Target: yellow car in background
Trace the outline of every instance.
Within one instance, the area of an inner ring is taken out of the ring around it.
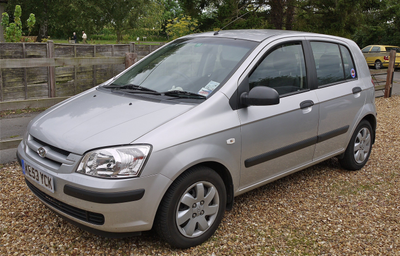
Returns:
[[[396,50],[395,68],[400,66],[400,47],[396,46],[384,45],[370,45],[363,48],[362,51],[368,65],[368,66],[372,66],[376,69],[379,69],[383,67],[388,67],[389,65],[389,58],[390,52],[392,49]]]

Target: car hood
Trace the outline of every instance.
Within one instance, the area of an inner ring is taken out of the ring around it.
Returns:
[[[191,109],[195,105],[163,103],[158,101],[144,100],[93,90],[72,99],[64,102],[36,117],[30,124],[28,128],[30,135],[48,144],[61,149],[78,154],[82,154],[89,150],[97,148],[129,144],[145,134],[174,118]]]

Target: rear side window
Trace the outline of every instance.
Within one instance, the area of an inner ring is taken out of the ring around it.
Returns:
[[[267,86],[273,88],[281,95],[300,91],[308,88],[307,84],[305,63],[302,45],[299,41],[299,43],[294,42],[277,46],[269,52],[249,77],[250,89],[257,86]]]
[[[394,50],[398,53],[400,53],[400,48],[394,47],[385,47],[386,51],[387,52],[391,52],[389,51]]]
[[[318,84],[318,86],[321,86],[342,81],[348,79],[354,79],[357,77],[354,63],[349,50],[345,46],[333,43],[317,42],[311,42],[311,46],[313,53],[314,58],[316,65]]]
[[[354,63],[350,53],[348,49],[345,47],[341,45],[340,44],[340,48],[342,55],[343,62],[345,73],[345,79],[352,79],[357,77],[356,75]]]

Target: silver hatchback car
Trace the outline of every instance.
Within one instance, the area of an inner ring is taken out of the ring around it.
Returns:
[[[83,229],[102,235],[118,237],[139,234],[143,231],[155,229],[159,235],[174,247],[185,248],[200,244],[212,236],[220,223],[225,211],[233,207],[234,197],[290,174],[336,156],[344,168],[354,170],[362,168],[368,160],[375,139],[376,115],[374,100],[374,88],[366,62],[359,48],[353,41],[338,37],[302,32],[271,30],[238,30],[213,32],[185,36],[166,45],[107,82],[73,97],[47,110],[32,121],[17,153],[28,186],[43,203],[57,213]]]

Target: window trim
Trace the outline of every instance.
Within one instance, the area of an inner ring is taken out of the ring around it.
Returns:
[[[315,76],[312,80],[313,84],[312,85],[312,90],[322,88],[324,88],[351,81],[355,81],[358,80],[358,73],[357,68],[352,52],[349,48],[349,47],[342,43],[334,41],[328,40],[306,40],[308,47],[309,52],[308,52],[311,57],[313,64],[313,70],[315,70]],[[311,44],[313,42],[324,43],[328,43],[337,45],[339,50],[341,60],[342,64],[343,70],[344,79],[342,80],[326,84],[320,85],[318,85],[318,78],[317,69],[314,56],[314,53],[312,49]],[[343,60],[342,50],[341,50],[340,46],[341,46],[345,47],[348,51],[350,55],[350,57],[353,63],[356,74],[356,78],[346,78]]]
[[[278,43],[269,48],[259,59],[257,62],[251,69],[246,76],[249,78],[264,60],[266,57],[279,47],[283,45],[298,43],[299,43],[302,48],[304,60],[304,65],[307,84],[307,88],[304,89],[300,91],[291,92],[280,95],[278,96],[281,98],[309,91],[311,90],[310,86],[309,69],[309,65],[307,59],[307,54],[305,46],[305,44],[308,40],[300,39],[291,39],[293,40],[283,41],[285,42]],[[248,91],[250,90],[250,86],[249,85]]]

